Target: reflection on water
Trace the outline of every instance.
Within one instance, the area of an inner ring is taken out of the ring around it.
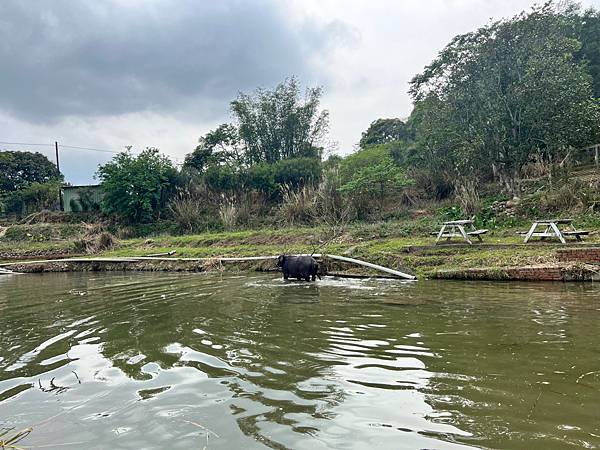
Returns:
[[[600,445],[600,368],[599,348],[600,296],[595,285],[369,281],[325,279],[316,283],[284,282],[273,275],[221,276],[197,274],[49,274],[0,277],[0,427],[34,428],[22,446],[101,449],[108,448],[373,448],[594,448]]]

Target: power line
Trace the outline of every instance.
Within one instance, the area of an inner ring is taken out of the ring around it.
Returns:
[[[55,145],[53,144],[33,143],[12,142],[8,142],[0,141],[0,144],[13,145],[18,145],[37,146],[47,146],[52,147]]]
[[[66,148],[78,150],[94,151],[98,152],[111,153],[116,154],[120,153],[119,151],[104,149],[93,148],[87,147],[72,146],[68,145],[60,144],[60,148]],[[43,146],[54,147],[54,144],[35,143],[13,142],[8,142],[0,141],[0,144],[7,145],[13,145],[36,146]]]
[[[116,154],[121,152],[118,151],[104,149],[101,149],[85,147],[72,146],[61,144],[60,147],[63,148],[75,149],[93,151],[109,153],[112,153]]]

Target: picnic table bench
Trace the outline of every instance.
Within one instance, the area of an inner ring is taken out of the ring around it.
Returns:
[[[581,236],[589,235],[589,231],[578,230],[574,227],[572,219],[550,219],[548,220],[537,220],[533,222],[528,232],[523,232],[520,234],[525,234],[525,238],[524,243],[528,243],[532,237],[538,237],[543,240],[549,237],[557,237],[563,244],[567,244],[565,237],[575,237],[577,241],[582,241]],[[536,231],[540,226],[544,228],[544,231]],[[563,226],[561,230],[561,225]]]
[[[447,241],[454,237],[460,237],[469,244],[472,245],[472,240],[468,237],[475,236],[482,243],[482,235],[489,231],[486,229],[476,229],[473,220],[457,220],[453,221],[444,222],[439,232],[437,234],[436,243],[437,245],[442,238],[446,238]]]

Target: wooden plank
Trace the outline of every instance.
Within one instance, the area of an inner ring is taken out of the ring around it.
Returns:
[[[487,233],[490,230],[484,229],[479,229],[481,230],[476,230],[468,232],[467,231],[467,235],[479,235]]]
[[[569,224],[573,222],[573,219],[547,219],[545,220],[536,220],[536,223],[543,224],[547,224],[549,225],[553,223],[556,224]]]
[[[455,221],[452,221],[444,222],[445,225],[461,225],[472,224],[473,222],[473,220],[459,220]]]

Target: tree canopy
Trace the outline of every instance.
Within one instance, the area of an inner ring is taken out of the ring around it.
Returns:
[[[308,88],[302,97],[299,84],[295,78],[289,78],[272,89],[258,89],[252,94],[240,93],[236,99],[231,102],[231,110],[234,120],[233,124],[223,124],[208,133],[199,140],[199,144],[193,152],[186,157],[185,165],[201,172],[211,165],[250,166],[254,164],[265,163],[272,164],[284,159],[306,157],[320,157],[321,146],[328,129],[328,112],[320,109],[321,88]]]
[[[40,153],[13,151],[0,151],[0,191],[9,192],[24,189],[34,183],[46,183],[52,181],[62,181],[63,177],[58,170],[55,164],[49,161],[48,158]]]
[[[571,147],[580,147],[598,140],[599,105],[592,95],[592,80],[584,63],[577,60],[574,55],[581,48],[568,17],[556,11],[550,3],[510,19],[492,23],[471,33],[457,36],[422,73],[412,79],[410,92],[415,102],[417,144],[427,163],[456,176],[493,174],[512,193],[516,192],[520,170],[534,153],[550,160],[562,159]]]
[[[409,140],[413,138],[413,134],[406,123],[400,119],[394,118],[382,119],[378,119],[371,123],[368,129],[363,133],[358,146],[363,149],[369,146],[387,143],[389,142]]]

